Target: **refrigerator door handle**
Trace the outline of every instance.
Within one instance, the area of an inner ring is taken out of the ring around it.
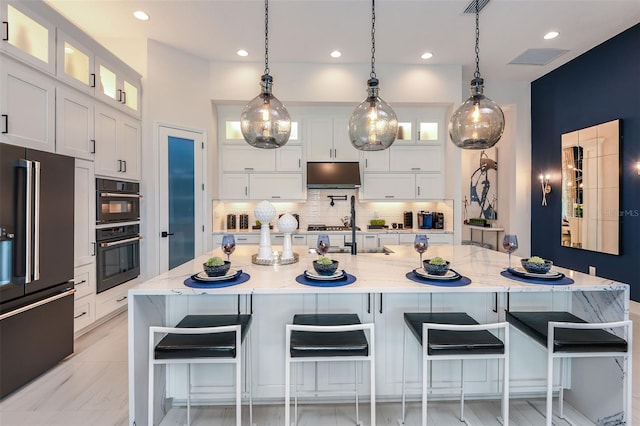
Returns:
[[[74,294],[76,290],[71,288],[58,294],[31,304],[0,315],[0,321],[40,306]]]
[[[33,266],[33,280],[36,281],[40,279],[40,212],[41,190],[41,163],[38,161],[33,161],[34,169],[34,244],[33,251],[34,255]]]
[[[25,284],[32,282],[32,255],[33,251],[32,244],[32,220],[33,216],[32,207],[32,189],[33,185],[32,162],[23,158],[18,161],[18,167],[24,167],[26,171],[25,200],[25,280]]]

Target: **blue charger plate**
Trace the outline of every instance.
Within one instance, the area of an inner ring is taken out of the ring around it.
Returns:
[[[459,274],[457,275],[461,278],[455,279],[446,279],[442,280],[425,278],[414,272],[416,271],[411,271],[406,274],[406,278],[417,283],[435,286],[448,287],[460,287],[468,285],[472,282],[468,277],[466,277]]]
[[[343,286],[351,284],[356,281],[356,277],[343,271],[345,276],[335,280],[318,280],[307,277],[304,273],[297,276],[295,281],[304,285],[318,287],[336,287]]]
[[[240,270],[233,276],[234,277],[227,280],[213,281],[205,281],[199,280],[195,278],[197,274],[195,274],[188,278],[184,281],[184,285],[188,287],[197,288],[221,288],[233,286],[241,284],[249,280],[250,279],[250,275]]]

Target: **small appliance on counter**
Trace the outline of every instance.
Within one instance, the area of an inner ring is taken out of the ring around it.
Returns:
[[[404,229],[412,229],[413,227],[413,212],[411,211],[405,211],[403,214],[403,223]]]
[[[248,214],[244,213],[239,215],[239,229],[248,229],[249,227],[249,218]]]
[[[423,211],[419,211],[417,212],[418,224],[418,228],[421,229],[432,229],[433,227],[433,216],[431,212]]]
[[[226,228],[229,229],[236,229],[236,215],[234,214],[228,214],[227,217],[227,224]]]
[[[441,212],[433,212],[432,214],[433,218],[433,222],[432,220],[434,230],[435,229],[444,229],[444,214]]]

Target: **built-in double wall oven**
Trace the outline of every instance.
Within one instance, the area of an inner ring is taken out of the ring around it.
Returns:
[[[140,274],[140,228],[139,224],[140,216],[140,200],[139,183],[118,181],[98,178],[96,182],[96,218],[97,266],[97,292],[99,293],[131,280]]]

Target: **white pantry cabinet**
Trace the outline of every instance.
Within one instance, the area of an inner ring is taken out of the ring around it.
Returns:
[[[95,238],[96,208],[96,195],[94,171],[94,163],[86,160],[75,159],[75,182],[74,215],[74,264],[76,267],[88,264],[95,264],[96,258],[96,242]]]
[[[0,91],[2,95],[0,99],[0,141],[29,148],[51,152],[55,152],[55,80],[49,76],[39,71],[14,61],[0,53]]]

